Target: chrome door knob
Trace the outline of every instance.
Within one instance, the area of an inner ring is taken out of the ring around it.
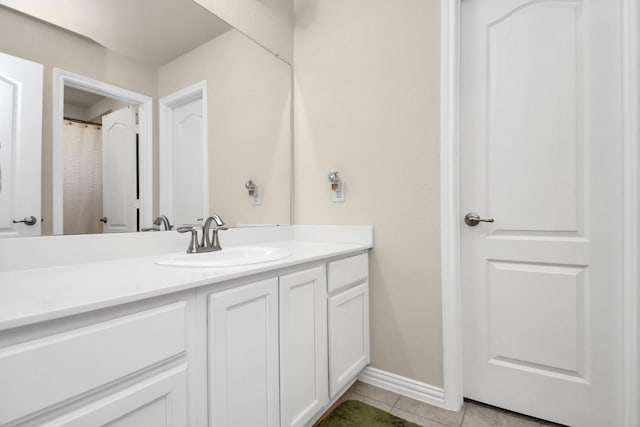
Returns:
[[[470,212],[465,215],[464,219],[465,223],[469,226],[476,226],[481,222],[493,223],[494,219],[493,218],[489,219],[484,219],[480,218],[479,214],[478,214],[474,212]]]

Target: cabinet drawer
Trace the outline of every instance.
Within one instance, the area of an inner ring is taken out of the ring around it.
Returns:
[[[88,426],[135,427],[149,426],[158,427],[184,427],[188,426],[187,403],[187,365],[181,365],[97,401],[91,403],[52,421],[43,423],[43,427],[84,427]]]
[[[186,302],[177,302],[168,305],[99,323],[0,349],[0,381],[5,384],[12,384],[12,387],[0,387],[0,425],[25,416],[81,394],[128,375],[180,353],[186,351]]]
[[[335,291],[346,287],[350,285],[367,279],[368,275],[368,254],[363,254],[330,262],[328,264],[328,292],[331,293]]]

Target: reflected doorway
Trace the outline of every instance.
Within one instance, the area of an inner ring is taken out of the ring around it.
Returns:
[[[152,225],[152,98],[99,81],[54,68],[53,155],[53,234],[78,234],[108,232],[135,232]]]
[[[132,106],[122,101],[73,88],[67,87],[64,94],[64,112],[63,135],[64,149],[63,230],[65,235],[76,234],[95,234],[104,232],[139,231],[138,187],[137,132],[135,128],[137,121],[137,106]],[[126,197],[117,197],[121,193]]]
[[[169,215],[177,226],[186,225],[197,225],[209,216],[209,168],[207,126],[208,122],[207,103],[207,81],[202,81],[159,99],[160,145],[160,212]]]

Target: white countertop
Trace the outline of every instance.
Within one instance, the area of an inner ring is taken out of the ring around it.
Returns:
[[[372,241],[366,240],[356,243],[298,240],[252,242],[250,246],[266,246],[284,249],[292,253],[289,257],[276,261],[236,267],[214,268],[193,268],[160,266],[154,263],[160,255],[130,257],[93,262],[0,272],[0,330],[6,329],[135,301],[188,289],[293,266],[331,257],[358,253],[372,247]],[[314,239],[311,235],[303,234],[305,239]]]

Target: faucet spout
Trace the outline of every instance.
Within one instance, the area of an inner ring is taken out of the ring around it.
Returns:
[[[225,225],[224,221],[217,215],[213,215],[208,217],[204,224],[201,245],[203,252],[216,251],[221,249],[218,236],[218,231],[228,229]],[[215,223],[215,226],[212,226],[212,223]],[[213,237],[210,235],[213,234]]]
[[[171,230],[174,228],[173,227],[170,223],[167,216],[165,215],[159,215],[154,221],[154,225],[163,225],[165,231],[166,230]]]
[[[223,220],[217,215],[212,215],[210,218],[215,222],[218,227],[221,227],[225,225]]]

